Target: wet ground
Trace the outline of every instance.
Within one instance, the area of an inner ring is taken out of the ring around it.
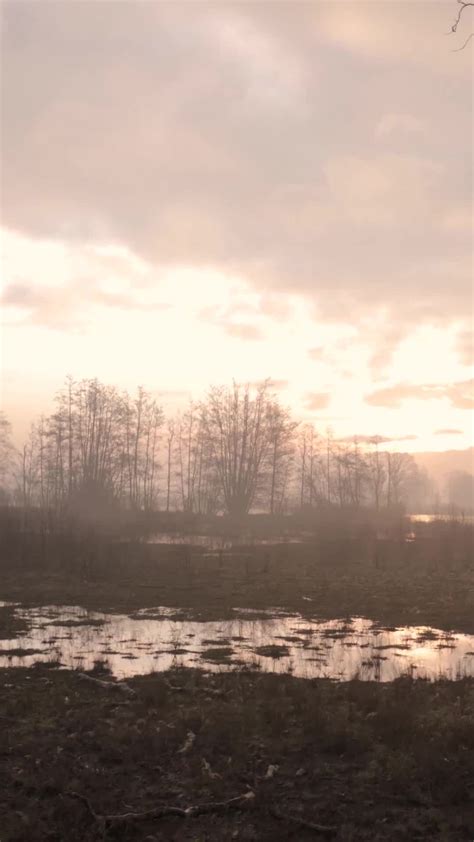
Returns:
[[[422,626],[387,627],[359,617],[321,622],[311,620],[298,614],[269,609],[265,612],[239,608],[234,609],[235,619],[204,622],[189,618],[183,610],[161,607],[140,609],[131,615],[91,612],[76,606],[51,606],[31,608],[3,606],[13,623],[11,638],[0,640],[0,667],[30,666],[38,662],[55,661],[68,668],[90,669],[100,660],[115,677],[122,678],[180,667],[196,667],[211,671],[235,670],[244,667],[266,672],[286,673],[305,678],[329,678],[340,682],[355,678],[386,682],[405,674],[432,680],[445,678],[453,680],[474,675],[474,635],[456,634]]]
[[[235,547],[130,543],[48,537],[23,539],[3,553],[0,598],[11,602],[0,609],[0,842],[102,842],[106,838],[137,842],[201,842],[333,839],[339,842],[471,842],[474,838],[474,574],[471,543],[450,531],[431,540],[366,544],[333,539],[309,545]]]
[[[2,842],[145,842],[274,842],[328,839],[340,842],[468,842],[474,840],[474,679],[432,683],[404,678],[389,683],[312,681],[260,672],[206,673],[189,669],[128,678],[128,690],[100,671],[92,681],[76,671],[56,669],[40,664],[32,668],[0,669],[0,833]]]
[[[151,544],[157,544],[200,547],[213,551],[226,550],[239,547],[272,547],[285,546],[289,544],[303,544],[306,538],[305,533],[292,537],[276,537],[258,538],[249,534],[242,534],[238,536],[214,535],[207,535],[195,533],[184,534],[176,532],[158,532],[151,535],[146,541]]]

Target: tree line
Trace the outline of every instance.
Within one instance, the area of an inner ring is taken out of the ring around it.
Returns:
[[[224,512],[238,517],[255,510],[279,514],[306,507],[325,505],[380,508],[398,506],[423,493],[427,482],[411,455],[383,450],[380,436],[369,442],[335,440],[329,431],[322,435],[312,424],[298,424],[271,389],[271,380],[254,387],[240,384],[212,387],[201,401],[190,401],[184,409],[168,419],[153,396],[141,386],[134,395],[92,379],[76,381],[69,377],[55,398],[54,412],[35,421],[20,452],[12,448],[10,424],[3,415],[0,421],[0,476],[4,498],[24,507],[40,507],[60,512],[113,506],[142,511],[175,510],[209,515]]]

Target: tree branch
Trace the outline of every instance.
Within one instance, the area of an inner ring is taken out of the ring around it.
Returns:
[[[468,36],[466,40],[462,46],[453,50],[455,52],[462,51],[467,45],[474,36],[474,32]]]
[[[195,805],[184,808],[173,806],[161,806],[142,812],[129,812],[121,814],[100,814],[95,811],[88,798],[74,791],[68,791],[63,794],[84,804],[90,816],[103,828],[107,828],[132,822],[139,822],[171,816],[176,816],[184,819],[193,818],[200,815],[241,808],[251,803],[255,798],[254,792],[250,791],[239,796],[220,802],[212,802]]]
[[[459,7],[460,7],[456,16],[456,18],[451,28],[450,34],[456,33],[464,12],[466,8],[470,7],[473,8],[474,6],[474,2],[471,0],[457,0]],[[465,41],[461,47],[454,49],[455,52],[463,50],[474,36],[474,33],[471,33]]]
[[[131,688],[124,682],[115,682],[98,679],[85,673],[78,673],[77,677],[81,680],[90,682],[103,689],[110,691],[117,691],[129,696],[130,697],[136,697],[136,691]]]

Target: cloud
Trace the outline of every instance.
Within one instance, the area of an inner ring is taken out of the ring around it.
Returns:
[[[87,279],[83,279],[71,284],[60,287],[47,285],[35,286],[29,283],[10,283],[4,289],[0,297],[0,302],[6,311],[11,310],[19,312],[20,320],[12,323],[29,323],[59,330],[82,327],[90,313],[90,306],[109,307],[125,310],[161,310],[170,308],[167,303],[152,302],[134,293],[115,292],[104,289]]]
[[[417,385],[402,383],[380,389],[365,396],[366,403],[375,406],[380,406],[388,408],[399,408],[404,401],[411,400],[436,400],[447,399],[455,409],[474,409],[474,399],[473,392],[474,380],[472,379],[452,384],[437,384]]]
[[[259,311],[262,315],[278,321],[283,321],[291,317],[292,308],[287,296],[284,296],[266,293],[260,296],[258,307]]]
[[[310,4],[254,4],[120,3],[112,7],[99,2],[54,4],[25,1],[4,3],[2,188],[4,224],[33,237],[47,236],[59,241],[92,244],[117,243],[154,267],[194,266],[244,278],[262,295],[261,313],[284,319],[284,306],[277,303],[281,292],[304,296],[322,318],[357,321],[384,307],[392,324],[415,325],[422,319],[447,322],[464,317],[470,306],[470,234],[465,225],[451,224],[471,202],[468,156],[451,154],[470,133],[470,69],[467,55],[452,55],[440,34],[450,26],[449,6],[426,12],[424,4]],[[257,338],[258,327],[230,327],[231,334]],[[439,97],[439,78],[451,86],[452,95]],[[383,340],[382,332],[369,338],[375,346]],[[384,143],[374,144],[374,125]],[[427,132],[414,131],[418,119]]]
[[[322,392],[318,393],[308,393],[306,397],[304,402],[305,408],[309,410],[314,411],[325,409],[329,406],[331,399],[331,394],[328,392]]]
[[[265,335],[261,326],[245,319],[259,317],[259,311],[258,304],[239,293],[234,291],[229,300],[220,306],[208,306],[199,311],[198,316],[200,320],[208,322],[221,329],[230,337],[247,341],[256,341],[263,340]]]
[[[411,441],[417,440],[419,437],[414,434],[410,434],[394,436],[385,436],[374,434],[356,434],[358,435],[346,436],[336,440],[342,443],[352,443],[356,442],[362,444],[378,444]]]
[[[398,113],[388,113],[383,116],[378,123],[375,130],[375,135],[377,139],[385,138],[394,134],[417,134],[424,130],[424,124],[420,119],[410,114]]]
[[[279,379],[275,379],[269,378],[267,382],[270,389],[278,391],[286,389],[290,384],[290,380]],[[254,388],[261,386],[264,381],[260,380],[251,381],[249,385]]]
[[[318,361],[324,361],[326,354],[326,350],[324,346],[318,346],[308,350],[308,355],[310,359]]]
[[[357,4],[324,4],[322,11],[317,17],[321,36],[331,39],[344,50],[354,55],[363,57],[366,61],[377,60],[385,65],[398,67],[402,61],[408,66],[412,75],[415,69],[418,73],[427,67],[433,73],[455,75],[463,72],[469,62],[469,58],[465,58],[461,66],[452,61],[451,51],[457,44],[450,44],[446,47],[446,35],[454,22],[456,11],[451,4],[442,2],[432,3],[429,7],[424,3],[403,4],[402,10],[397,4],[382,4],[377,8],[373,3],[363,1]]]
[[[442,428],[434,431],[434,435],[456,435],[461,434],[462,436],[463,431],[459,429],[451,428]]]
[[[460,359],[463,365],[469,366],[474,363],[474,333],[472,327],[461,331],[458,336],[457,349]]]
[[[263,339],[264,335],[260,327],[251,324],[239,323],[229,323],[224,325],[224,329],[229,336],[240,339],[254,341]]]

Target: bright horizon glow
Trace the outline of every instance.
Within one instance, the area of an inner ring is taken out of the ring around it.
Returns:
[[[455,348],[457,325],[448,330],[422,325],[400,344],[391,362],[375,380],[370,368],[371,347],[364,339],[365,324],[358,329],[343,322],[322,323],[309,312],[303,296],[281,295],[280,304],[291,318],[272,318],[260,310],[261,297],[241,279],[185,267],[170,270],[140,288],[136,309],[105,306],[101,300],[88,301],[85,321],[74,298],[58,304],[58,296],[52,296],[53,325],[35,324],[35,313],[49,307],[51,289],[63,290],[64,280],[80,266],[85,278],[99,268],[104,279],[99,288],[111,294],[130,294],[129,270],[142,278],[153,276],[153,269],[131,253],[112,246],[76,250],[53,242],[28,240],[5,230],[3,234],[3,269],[7,284],[33,268],[39,279],[32,307],[10,308],[2,329],[3,359],[16,361],[14,367],[3,366],[2,405],[12,421],[15,440],[20,443],[34,417],[51,410],[53,397],[69,373],[76,379],[95,377],[129,391],[144,384],[171,413],[183,407],[189,398],[199,400],[210,386],[231,381],[254,382],[268,378],[288,382],[277,389],[281,401],[291,407],[296,419],[314,424],[321,433],[330,427],[335,437],[379,435],[400,439],[388,447],[413,452],[424,450],[464,449],[472,444],[470,412],[452,407],[447,399],[403,401],[397,409],[368,405],[363,398],[375,390],[395,383],[430,383],[434,378],[442,384],[466,379],[471,372],[458,364]],[[261,338],[247,339],[231,334],[243,324],[261,332]],[[460,433],[439,435],[439,429],[457,429]],[[311,395],[321,406],[311,410]],[[31,392],[24,387],[31,380]]]
[[[452,52],[457,40],[445,38],[457,8],[452,0],[374,3],[369,0],[332,2],[244,4],[124,3],[50,3],[4,0],[2,35],[3,69],[1,367],[0,398],[19,446],[36,416],[51,411],[53,398],[69,373],[77,380],[91,377],[130,391],[143,384],[170,414],[204,396],[210,385],[275,380],[281,402],[291,408],[294,418],[341,438],[379,435],[393,440],[387,447],[409,452],[463,450],[473,445],[473,327],[472,60],[469,50]]]

